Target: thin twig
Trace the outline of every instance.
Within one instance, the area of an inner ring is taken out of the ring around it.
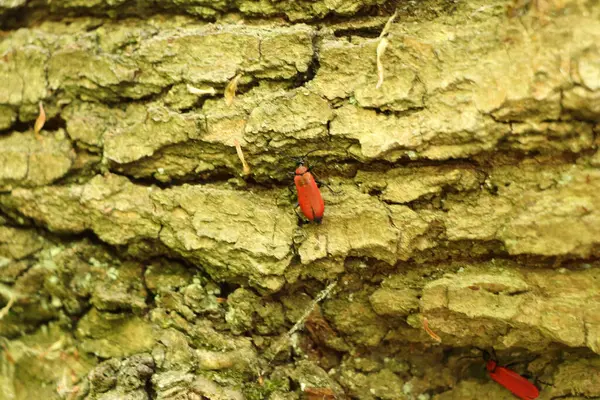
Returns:
[[[289,331],[280,338],[277,342],[277,347],[275,347],[275,351],[272,356],[264,370],[260,373],[259,378],[263,375],[265,371],[271,364],[277,355],[289,341],[291,336],[302,327],[316,305],[327,297],[331,292],[337,284],[337,280],[327,286],[324,290],[319,293],[318,295],[310,304],[305,310],[303,314],[300,318]]]

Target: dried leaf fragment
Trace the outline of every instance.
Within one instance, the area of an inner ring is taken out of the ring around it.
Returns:
[[[428,320],[425,316],[423,319],[423,327],[430,337],[439,343],[443,342],[442,341],[442,340],[436,333],[432,331],[430,327],[429,328]]]
[[[237,154],[243,166],[243,174],[245,175],[249,175],[250,173],[250,168],[245,159],[241,146],[238,140],[234,138],[234,146],[235,144]]]
[[[1,309],[0,310],[0,320],[1,320],[7,315],[14,303],[15,299],[15,297],[11,295],[6,305]]]
[[[377,47],[377,55],[376,59],[377,63],[378,81],[375,89],[379,89],[383,83],[384,79],[384,69],[382,61],[382,57],[389,43],[388,39],[384,37],[380,41]]]
[[[188,93],[201,96],[204,95],[213,95],[213,97],[216,93],[216,91],[213,87],[205,88],[198,88],[193,86],[189,84],[186,85],[186,86]]]
[[[4,352],[4,354],[8,363],[13,364],[15,364],[15,360],[5,343],[1,343],[3,344],[1,346]]]
[[[45,110],[44,110],[42,102],[40,100],[39,105],[39,114],[35,122],[34,127],[34,133],[36,137],[36,139],[41,140],[41,135],[40,137],[39,133],[43,127],[46,121],[46,117]]]
[[[391,26],[391,25],[397,16],[398,12],[398,10],[396,9],[393,15],[389,18],[381,32],[378,38],[380,39],[384,37],[388,32]]]
[[[309,333],[312,339],[317,343],[322,344],[326,344],[328,338],[337,336],[336,334],[327,321],[323,316],[318,305],[315,305],[314,310],[310,313],[305,322],[305,326]]]
[[[377,69],[378,75],[378,81],[375,89],[379,89],[383,83],[384,77],[384,69],[382,61],[382,58],[389,43],[389,39],[387,38],[388,32],[393,22],[397,16],[398,11],[396,10],[393,15],[389,18],[381,32],[378,38],[379,41],[376,52]]]
[[[305,400],[332,400],[336,399],[336,396],[332,389],[328,388],[323,388],[307,387],[303,389],[304,395]]]
[[[228,84],[225,90],[224,95],[227,106],[229,106],[232,104],[235,97],[238,84],[240,78],[241,78],[242,74],[240,73],[235,76]]]

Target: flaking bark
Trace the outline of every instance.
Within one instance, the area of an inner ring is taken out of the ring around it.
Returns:
[[[365,399],[463,399],[510,396],[503,388],[485,378],[478,348],[495,348],[502,363],[517,362],[516,370],[540,378],[543,397],[600,396],[600,155],[600,5],[578,0],[527,3],[499,1],[401,3],[376,0],[304,1],[78,1],[0,0],[0,80],[0,309],[0,399],[295,399],[319,396]],[[321,189],[327,206],[321,226],[299,219],[287,189],[295,158],[307,154],[315,175],[332,187]],[[40,106],[43,102],[45,124],[38,139]],[[378,51],[383,35],[386,55]]]

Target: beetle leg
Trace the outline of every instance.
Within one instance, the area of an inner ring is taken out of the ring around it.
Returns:
[[[298,212],[299,203],[296,203],[294,208],[294,212],[295,212],[298,218],[301,222],[302,225],[305,221],[304,217],[299,213]]]
[[[535,357],[531,358],[523,360],[524,359],[514,361],[510,363],[503,365],[504,366],[508,368],[509,368],[512,366],[520,364],[523,365],[527,365],[532,362],[538,358],[537,356],[533,356]],[[526,376],[526,374],[523,374],[523,376]]]
[[[555,387],[552,383],[546,382],[539,379],[536,379],[535,382],[537,383],[551,387]]]
[[[334,191],[330,186],[330,185],[323,182],[317,178],[314,172],[311,172],[314,178],[316,183],[317,183],[321,186],[324,186],[328,188],[332,193],[332,194],[337,195],[341,194],[341,191]],[[306,172],[310,171],[310,167],[309,170]]]
[[[497,363],[498,359],[498,358],[494,348],[492,346],[491,348],[491,354],[493,358]]]
[[[330,186],[330,185],[316,180],[316,181],[319,185],[327,187],[331,192],[332,194],[337,195],[341,194],[341,191],[334,191]]]
[[[299,206],[299,202],[297,200],[294,204],[294,211],[301,220],[303,220],[303,217],[299,214],[297,210]],[[292,184],[290,185],[288,185],[288,191],[289,189],[291,195],[293,196],[297,195],[296,194],[292,188],[292,187],[296,185]]]
[[[294,184],[290,184],[289,186],[288,184],[288,190],[290,191],[291,195],[295,195],[295,192],[292,187],[296,186]]]

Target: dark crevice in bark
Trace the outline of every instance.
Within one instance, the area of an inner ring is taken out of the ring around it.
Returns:
[[[34,220],[23,215],[19,212],[6,206],[0,202],[0,218],[4,218],[6,222],[3,221],[2,225],[17,228],[28,228],[37,227],[36,223]]]
[[[4,11],[3,14],[0,14],[0,29],[6,31],[10,30],[14,30],[32,25],[32,21],[30,21],[31,15],[25,6],[17,7],[10,9]]]
[[[81,152],[86,152],[94,156],[98,156],[98,160],[87,165],[82,168],[76,168],[72,167],[66,174],[52,183],[52,186],[68,186],[73,184],[82,185],[87,183],[95,177],[102,174],[104,171],[104,167],[101,162],[100,156],[93,153],[90,153],[83,149],[77,149],[77,155],[81,157]]]
[[[508,148],[503,152],[484,152],[474,155],[469,158],[458,158],[443,160],[434,160],[426,159],[414,160],[407,156],[402,157],[395,161],[376,160],[363,162],[350,158],[338,159],[326,156],[321,160],[312,158],[310,165],[320,166],[320,174],[327,178],[333,176],[354,177],[358,170],[366,172],[384,172],[398,168],[416,169],[424,167],[442,167],[475,170],[482,173],[487,178],[493,169],[503,165],[516,165],[524,160],[539,156],[544,156],[544,160],[539,161],[540,165],[569,164],[576,163],[579,159],[588,157],[594,154],[595,149],[587,149],[577,153],[569,151],[543,152],[539,150],[524,151]],[[155,186],[166,188],[187,184],[204,184],[224,182],[240,175],[229,167],[217,167],[214,171],[202,173],[190,173],[182,177],[171,177],[170,182],[162,182],[151,177],[135,177],[135,172],[131,171],[140,161],[110,167],[111,172],[128,177],[131,181],[144,186]],[[243,179],[249,186],[256,189],[270,189],[289,185],[291,180],[256,177],[251,175]],[[497,192],[497,188],[484,187],[492,193]],[[340,171],[351,171],[355,171],[349,175]],[[252,158],[255,154],[246,154],[247,158]],[[502,155],[502,160],[496,159]],[[487,179],[482,179],[483,185]],[[378,193],[376,188],[374,193]]]
[[[339,29],[334,32],[334,36],[340,38],[347,38],[349,41],[349,37],[356,36],[369,39],[374,39],[378,38],[380,34],[384,24],[382,24],[375,27],[351,28]]]
[[[376,114],[386,116],[393,116],[397,118],[404,118],[419,113],[426,108],[423,106],[414,106],[416,107],[411,107],[401,111],[377,108],[361,107],[366,110],[370,110],[375,111]]]
[[[236,96],[238,96],[247,93],[261,84],[261,82],[267,81],[267,79],[257,78],[256,77],[249,74],[248,76],[252,77],[251,81],[243,83],[239,83],[236,92]],[[217,98],[222,97],[224,97],[224,89],[223,92],[216,95]],[[286,79],[281,81],[286,81],[287,83]],[[244,75],[242,75],[243,79]]]
[[[223,97],[223,93],[216,90],[215,94],[205,95],[198,98],[191,106],[182,108],[178,111],[183,114],[192,112],[201,111],[203,108],[206,101],[210,99],[215,100]]]
[[[228,298],[230,294],[231,294],[236,290],[242,286],[239,284],[234,283],[225,281],[226,282],[218,282],[218,283],[220,290],[219,297],[224,298]]]
[[[62,129],[66,131],[66,122],[62,117],[60,113],[53,117],[46,120],[44,124],[43,130],[50,131],[58,131],[56,130]]]
[[[160,8],[151,5],[147,6],[144,5],[145,1],[128,2],[126,6],[110,8],[104,8],[96,7],[92,9],[85,7],[69,7],[61,8],[43,7],[44,3],[38,2],[38,4],[30,1],[29,5],[8,10],[0,21],[0,28],[5,30],[14,29],[14,30],[26,27],[34,27],[42,22],[49,21],[61,21],[71,18],[100,18],[115,21],[120,21],[131,18],[137,18],[146,19],[160,15],[172,16],[187,15],[191,16],[193,14],[166,8]],[[208,22],[214,22],[216,18],[205,18],[201,21]],[[135,7],[128,5],[135,2]]]
[[[104,90],[112,92],[113,98],[105,98],[103,97],[97,98],[100,102],[109,107],[124,109],[130,104],[146,104],[156,102],[160,100],[168,94],[175,84],[174,82],[163,87],[157,87],[157,91],[135,98],[122,96],[119,92],[110,87],[102,87],[98,90]],[[134,87],[139,84],[136,82],[127,82],[116,86],[121,88]],[[85,93],[92,98],[96,97],[93,91],[90,93]]]
[[[90,302],[90,309],[95,308],[100,312],[107,314],[116,316],[126,314],[134,314],[134,315],[138,314],[137,310],[135,310],[129,307],[125,306],[117,306],[113,308],[99,308],[95,306]],[[140,315],[144,315],[143,311]]]
[[[46,120],[43,126],[42,131],[47,135],[52,135],[53,132],[61,129],[66,130],[66,122],[59,113],[53,117]],[[0,136],[10,134],[14,132],[23,133],[29,132],[33,130],[34,126],[34,121],[27,121],[25,122],[18,120],[10,126],[10,127],[0,131]],[[42,141],[44,136],[42,135]]]
[[[158,395],[154,388],[151,377],[150,377],[145,381],[144,388],[145,391],[148,395],[149,399],[156,399]]]
[[[400,167],[413,168],[417,169],[423,167],[446,167],[451,168],[474,169],[481,168],[476,162],[469,158],[458,158],[443,160],[435,160],[427,159],[413,160],[407,157],[405,157],[393,162],[381,160],[377,160],[367,163],[359,164],[362,166],[361,171],[384,171]]]
[[[409,207],[412,211],[429,210],[435,209],[440,211],[447,212],[448,210],[444,208],[443,204],[449,194],[460,195],[467,196],[481,191],[481,187],[477,189],[470,189],[460,190],[449,184],[441,186],[441,187],[439,192],[425,194],[413,200],[405,202],[401,202],[385,199],[381,199],[382,190],[377,189],[373,189],[368,192],[370,195],[379,197],[382,202],[389,205],[400,205]],[[480,180],[480,185],[483,185],[483,180]]]
[[[215,171],[209,174],[198,174],[185,177],[172,178],[169,182],[163,182],[150,177],[136,177],[125,172],[112,170],[111,173],[125,177],[135,184],[141,186],[151,187],[153,186],[162,189],[166,189],[174,187],[181,186],[186,184],[191,185],[204,185],[218,183],[223,183],[231,179],[236,177],[236,175],[226,168],[216,168]]]
[[[6,10],[0,22],[0,28],[5,30],[36,26],[43,21],[62,21],[69,18],[101,18],[106,20],[119,21],[131,18],[137,18],[146,19],[158,16],[188,16],[206,23],[217,22],[222,16],[232,12],[240,12],[239,8],[233,3],[224,8],[214,8],[204,5],[207,9],[211,9],[217,14],[216,16],[200,15],[181,6],[177,7],[172,6],[162,7],[160,2],[141,1],[129,2],[122,6],[112,7],[52,7],[45,7],[45,2],[30,1],[27,5]],[[307,18],[297,20],[293,23],[317,23],[324,21],[347,20],[353,18],[386,15],[391,15],[400,2],[399,0],[391,0],[381,6],[375,5],[363,8],[350,17],[343,16],[331,11],[321,16],[311,16],[307,14]],[[287,24],[292,23],[283,10],[269,15],[249,13],[244,13],[244,18],[251,21],[255,19],[262,19],[266,17],[283,19]],[[419,9],[415,5],[415,10]]]
[[[320,67],[319,52],[321,38],[320,38],[318,33],[315,33],[312,38],[312,57],[306,72],[298,74],[295,79],[292,86],[294,88],[304,86],[315,78]]]
[[[531,292],[528,290],[520,290],[518,291],[510,292],[506,293],[502,293],[503,295],[510,296],[517,296]],[[497,293],[495,292],[492,293],[499,294],[500,292]]]
[[[493,158],[500,153],[481,153],[469,159],[431,160],[412,160],[406,156],[393,162],[379,160],[361,164],[358,160],[347,159],[336,163],[332,162],[331,157],[325,157],[323,162],[311,160],[311,164],[326,166],[320,168],[320,173],[325,179],[334,176],[344,176],[348,178],[354,177],[358,170],[365,172],[383,172],[398,168],[416,169],[424,167],[442,167],[475,170],[488,177],[493,168],[499,166]],[[154,186],[163,189],[180,186],[184,184],[201,185],[223,183],[240,175],[228,167],[217,167],[214,171],[203,173],[191,173],[181,177],[172,177],[167,183],[149,176],[135,177],[136,173],[130,170],[139,162],[134,162],[130,164],[117,165],[110,168],[111,173],[124,176],[137,185],[146,186]],[[56,187],[74,184],[83,184],[101,172],[101,164],[97,161],[84,170],[71,170],[52,185]],[[244,178],[245,186],[242,190],[266,190],[286,187],[293,183],[290,179],[281,179],[257,180],[253,175]],[[579,158],[592,156],[596,150],[590,149],[578,153],[570,152],[556,152],[558,157],[541,161],[539,165],[553,164],[557,162],[571,164],[576,163]],[[508,149],[503,155],[504,165],[516,165],[521,161],[543,153],[536,151],[513,151],[509,153]],[[498,192],[498,187],[484,185],[484,189],[493,194]],[[381,190],[374,188],[369,193],[373,195],[381,195]],[[413,202],[399,203],[388,201],[389,204],[401,204],[410,206]],[[452,188],[447,186],[443,193],[452,192]],[[422,203],[424,199],[416,199],[414,203]],[[343,170],[347,172],[353,170],[349,175],[339,172]],[[53,119],[57,123],[61,123],[62,119]],[[483,178],[482,185],[487,181]]]
[[[575,110],[566,111],[563,107],[561,103],[559,105],[561,109],[559,119],[550,118],[542,119],[534,122],[545,123],[560,123],[577,122],[581,122],[589,124],[593,126],[598,123],[597,119],[590,118],[590,119],[582,117],[577,115],[573,115]],[[502,124],[512,125],[513,124],[521,124],[526,123],[531,121],[523,119],[500,118],[493,114],[496,110],[485,114],[484,115],[488,116],[495,122]],[[562,97],[562,91],[561,94]]]
[[[6,226],[16,228],[27,228],[32,226],[32,222],[29,218],[22,217],[9,208],[2,208],[4,207],[2,203],[0,203],[0,226]],[[5,193],[10,193],[10,191],[6,191]],[[2,194],[4,192],[0,192]]]
[[[58,243],[68,243],[80,241],[87,241],[92,245],[100,248],[108,254],[112,259],[124,258],[117,254],[123,254],[122,249],[123,246],[117,246],[108,244],[98,237],[96,233],[90,228],[84,230],[80,232],[67,232],[53,231],[43,224],[37,224],[38,233],[49,240]]]
[[[28,122],[24,122],[19,120],[17,120],[9,127],[2,130],[0,130],[0,136],[10,134],[14,132],[18,132],[22,133],[33,130],[33,123],[29,121]]]
[[[84,306],[82,308],[81,312],[74,314],[68,314],[70,319],[71,325],[70,333],[75,334],[79,321],[95,307],[91,303],[91,296],[86,297],[78,299],[84,302]]]

